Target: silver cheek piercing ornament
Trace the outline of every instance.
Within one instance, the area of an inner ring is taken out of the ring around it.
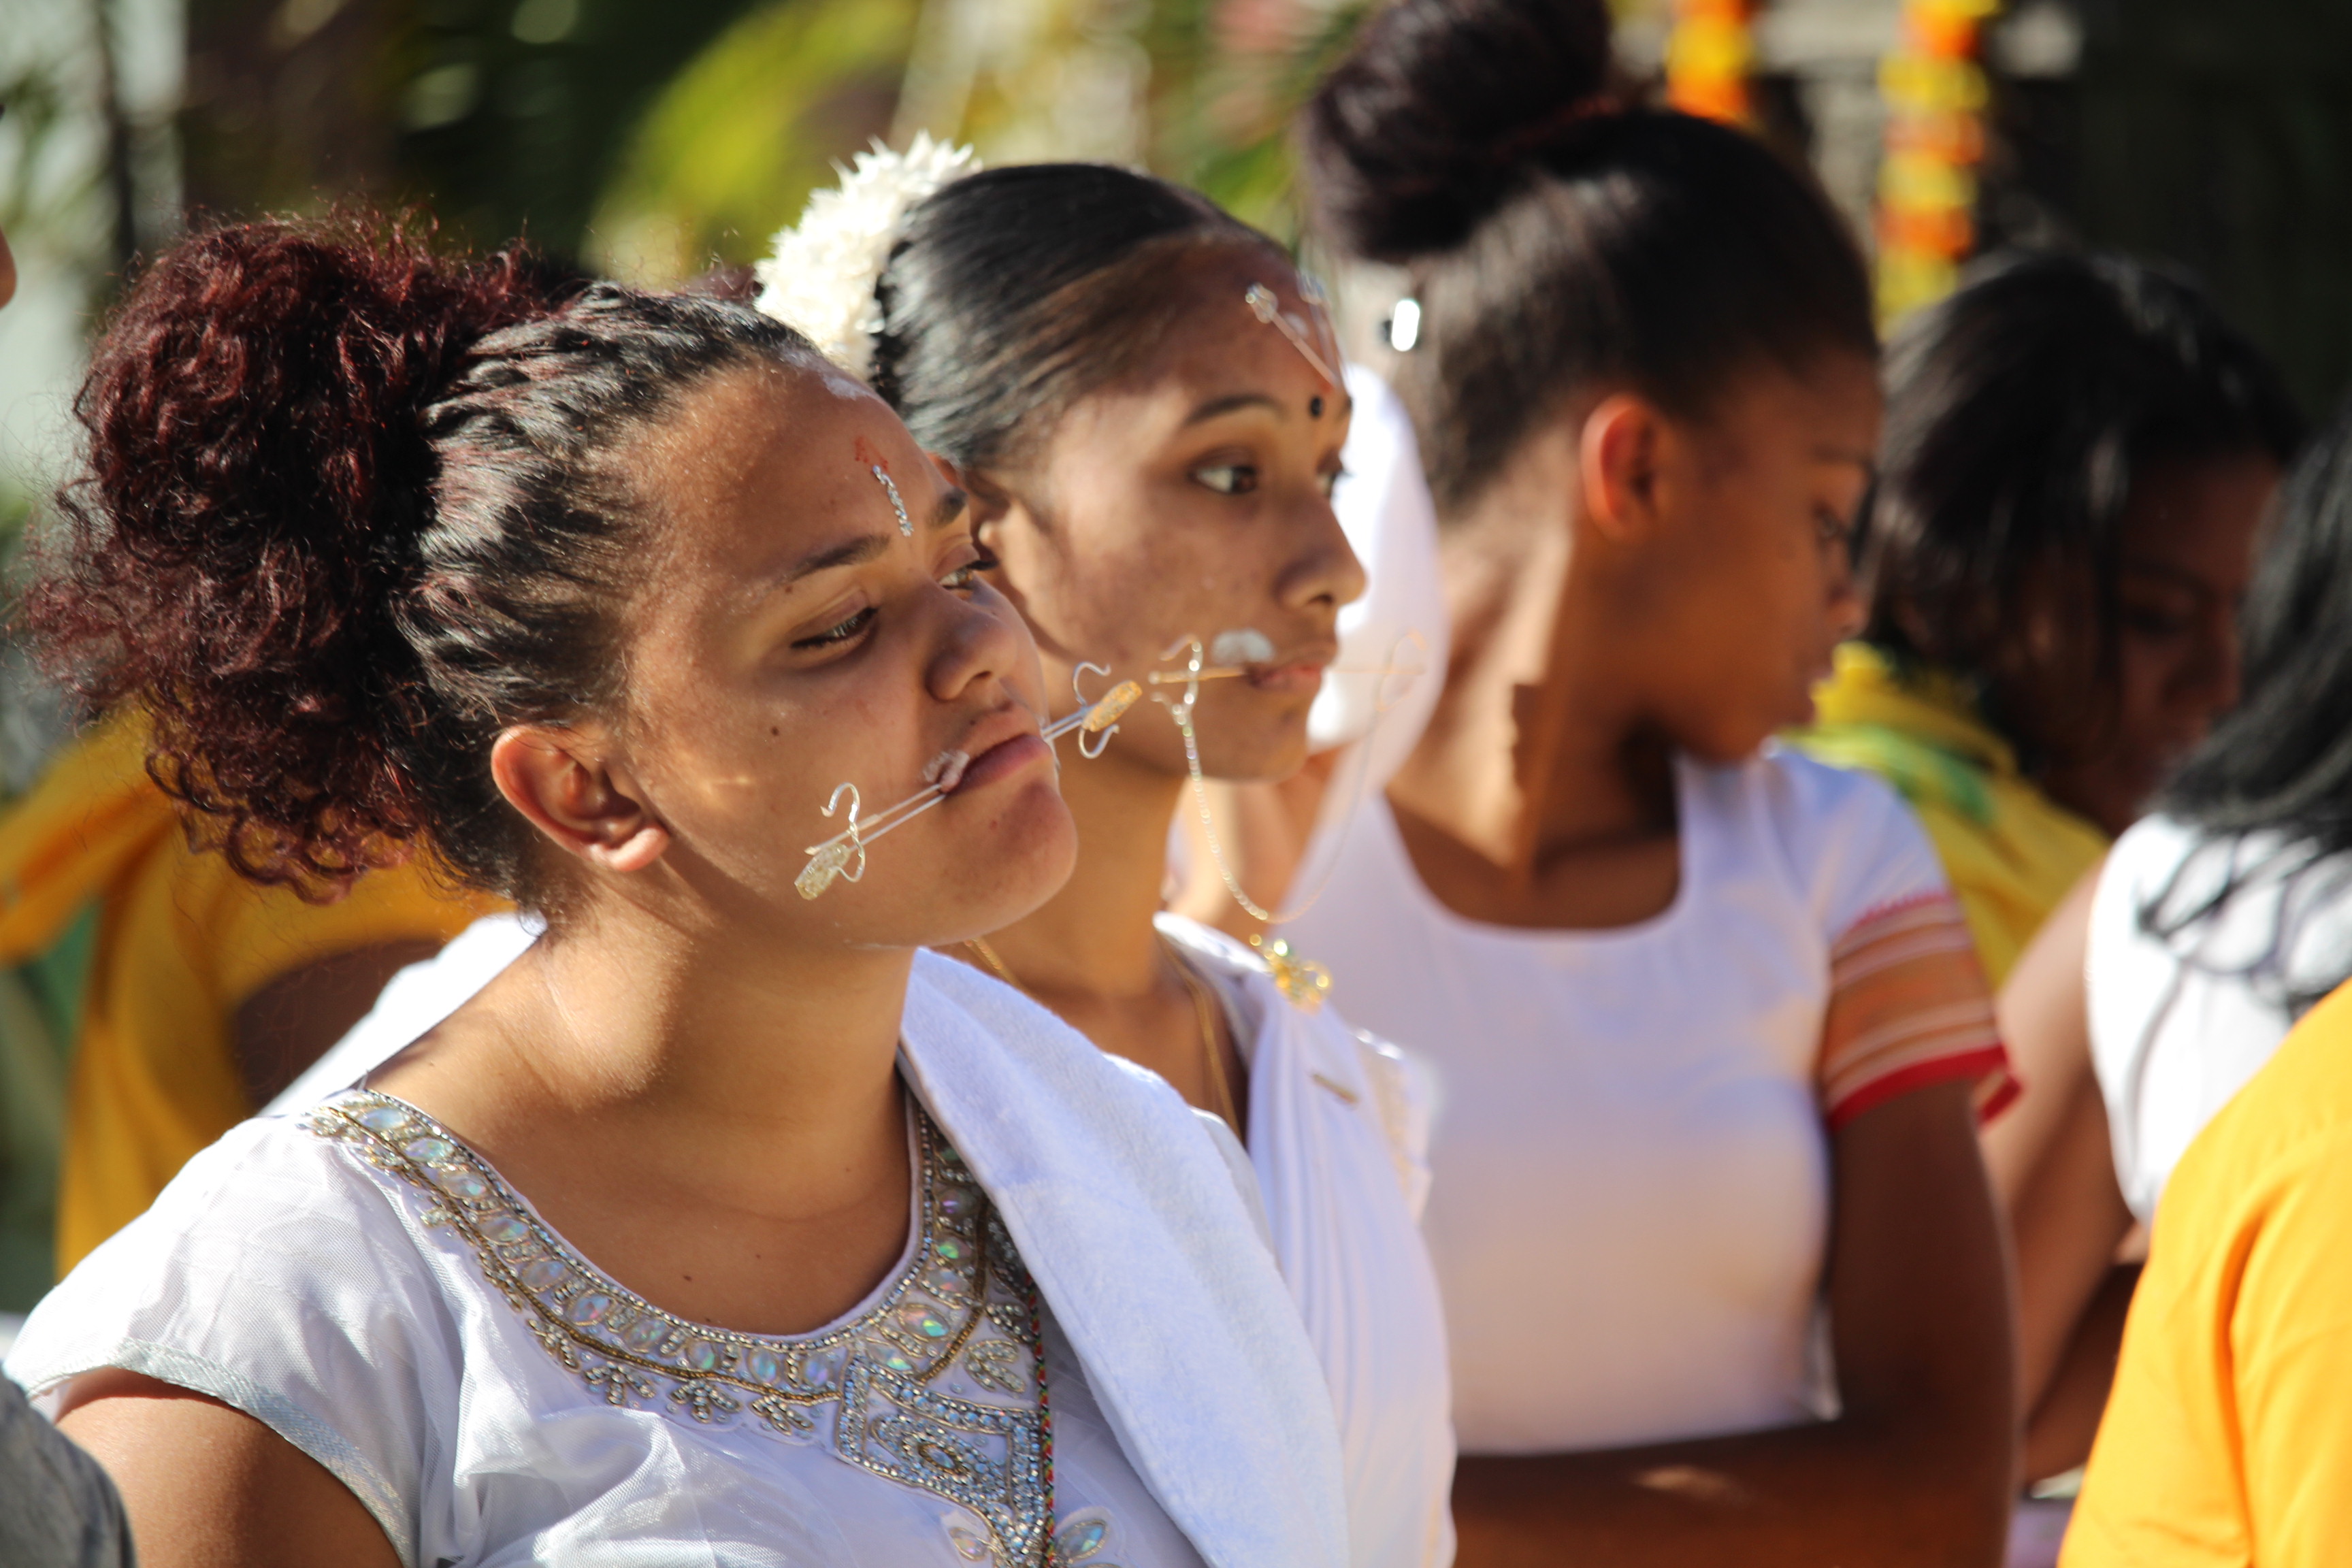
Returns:
[[[868,818],[861,817],[862,800],[855,783],[843,783],[834,790],[822,815],[830,819],[845,805],[847,826],[844,831],[804,850],[810,858],[793,884],[803,900],[815,900],[840,879],[859,882],[866,871],[867,847],[937,805],[958,787],[972,759],[961,751],[950,750],[933,760],[923,771],[924,787]],[[1111,688],[1104,695],[1040,731],[1041,737],[1050,744],[1065,734],[1079,731],[1081,751],[1089,757],[1097,756],[1124,713],[1142,695],[1139,684],[1128,680]],[[1100,741],[1089,751],[1085,736],[1100,735]],[[1106,674],[1098,665],[1080,668]]]
[[[1192,796],[1203,837],[1228,895],[1250,916],[1272,927],[1297,920],[1318,901],[1337,864],[1337,854],[1326,857],[1326,873],[1315,890],[1292,910],[1277,912],[1259,905],[1242,887],[1223,852],[1214,826],[1199,752],[1195,712],[1202,681],[1250,675],[1275,658],[1272,640],[1253,627],[1224,631],[1206,645],[1195,635],[1178,638],[1161,657],[1162,663],[1182,657],[1179,668],[1148,672],[1143,682],[1151,687],[1182,687],[1181,698],[1156,691],[1152,695],[1169,711],[1182,738]],[[1374,676],[1373,708],[1375,727],[1425,670],[1420,665],[1399,662],[1409,646],[1420,652],[1427,644],[1418,632],[1407,632],[1392,644],[1389,657],[1381,666],[1328,666],[1325,674]],[[1327,970],[1291,952],[1286,943],[1253,938],[1278,984],[1295,1003],[1312,1010],[1330,984]],[[1370,732],[1354,743],[1356,768],[1342,826],[1352,822],[1369,773]],[[1388,684],[1391,677],[1403,677],[1405,682],[1391,694]]]

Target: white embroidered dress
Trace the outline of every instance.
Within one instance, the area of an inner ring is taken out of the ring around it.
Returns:
[[[1055,1453],[1054,1563],[1074,1568],[1160,1568],[1345,1559],[1336,1436],[1311,1355],[1227,1171],[1182,1104],[1156,1079],[1121,1070],[1038,1010],[940,973],[910,988],[906,1059],[915,1195],[902,1258],[865,1302],[815,1334],[767,1337],[695,1325],[650,1306],[583,1258],[458,1140],[400,1100],[354,1089],[307,1111],[246,1122],[188,1165],[150,1212],[96,1252],[33,1314],[8,1371],[39,1395],[97,1366],[123,1366],[212,1394],[260,1419],[346,1481],[411,1564],[704,1564],[890,1568],[1038,1563],[1047,1540],[1035,1367],[1042,1335]]]

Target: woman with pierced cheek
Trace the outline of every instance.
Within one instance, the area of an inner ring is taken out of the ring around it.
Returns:
[[[82,1264],[32,1316],[8,1365],[118,1477],[148,1563],[774,1563],[866,1568],[1346,1562],[1340,1457],[1319,1368],[1234,1175],[1179,1097],[982,975],[926,952],[1019,921],[1061,887],[1075,855],[1034,643],[983,571],[967,506],[884,405],[787,328],[743,306],[601,286],[550,300],[514,257],[448,261],[383,228],[259,224],[200,236],[159,259],[99,349],[81,400],[92,465],[31,613],[49,650],[99,697],[154,709],[157,776],[216,821],[241,871],[331,897],[379,865],[422,854],[538,913],[546,933],[435,1028],[305,1114],[249,1121],[190,1163],[147,1214]]]
[[[1354,406],[1322,310],[1278,247],[1199,197],[1157,180],[1098,165],[1037,165],[969,174],[969,155],[920,141],[908,154],[863,154],[844,197],[824,194],[763,268],[762,308],[796,324],[889,403],[966,496],[980,577],[1003,595],[1033,632],[1057,706],[1132,679],[1151,692],[1108,733],[1066,744],[1061,779],[1081,846],[1069,883],[1035,910],[943,945],[986,990],[1002,984],[1045,1005],[1113,1058],[1152,1069],[1204,1116],[1204,1131],[1256,1193],[1286,1283],[1321,1362],[1343,1444],[1352,1563],[1423,1568],[1451,1557],[1446,1499],[1452,1461],[1442,1314],[1416,1219],[1425,1189],[1426,1100],[1419,1079],[1392,1048],[1362,1039],[1320,1003],[1319,969],[1161,912],[1172,818],[1199,799],[1200,779],[1282,780],[1306,760],[1309,710],[1327,680],[1396,684],[1382,664],[1334,670],[1339,610],[1365,582],[1331,506]],[[530,941],[515,921],[491,920],[387,993],[378,1018],[331,1058],[341,1079],[459,1000]]]
[[[986,574],[1023,613],[1057,693],[1092,665],[1154,683],[1097,762],[1064,771],[1081,848],[1071,881],[1034,912],[950,951],[1047,1005],[1107,1051],[1154,1069],[1246,1147],[1281,1266],[1325,1365],[1347,1455],[1353,1563],[1430,1568],[1452,1559],[1447,1496],[1453,1460],[1442,1313],[1417,1219],[1426,1189],[1427,1105],[1416,1068],[1323,1005],[1321,968],[1280,948],[1250,947],[1163,909],[1171,819],[1207,812],[1204,781],[1285,781],[1307,760],[1309,708],[1329,682],[1370,705],[1407,680],[1413,651],[1376,649],[1339,661],[1339,614],[1367,584],[1331,504],[1356,408],[1318,294],[1273,244],[1189,191],[1098,164],[1041,164],[954,178],[909,210],[879,277],[820,300],[796,285],[789,237],[772,268],[768,307],[832,323],[872,312],[881,330],[841,346],[970,494]],[[1210,826],[1196,852],[1220,858],[1229,822]]]

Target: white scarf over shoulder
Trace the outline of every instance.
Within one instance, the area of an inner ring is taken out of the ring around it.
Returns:
[[[1449,1497],[1455,1456],[1443,1305],[1417,1219],[1428,1190],[1429,1095],[1417,1072],[1394,1048],[1350,1028],[1333,1010],[1305,1011],[1283,995],[1257,954],[1229,937],[1181,917],[1160,916],[1159,929],[1223,983],[1251,1055],[1247,1145],[1281,1271],[1323,1369],[1339,1417],[1349,1500],[1351,1561],[1358,1568],[1439,1568],[1454,1556]]]
[[[1063,1330],[1078,1351],[1095,1394],[1139,1475],[1205,1561],[1220,1568],[1343,1563],[1349,1559],[1338,1432],[1315,1354],[1224,1161],[1184,1102],[1156,1076],[1107,1055],[1021,994],[951,960],[919,954],[906,1009],[906,1057],[917,1093],[987,1189]]]

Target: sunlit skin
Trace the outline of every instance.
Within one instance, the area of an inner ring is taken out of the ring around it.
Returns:
[[[2000,694],[2002,708],[2043,759],[2038,780],[2053,797],[2113,835],[2135,821],[2165,775],[2238,699],[2240,673],[2237,610],[2251,578],[2259,531],[2282,477],[2278,466],[2265,455],[2252,452],[2146,464],[2137,477],[2118,530],[2124,546],[2116,583],[2116,667],[2111,678],[2053,657]],[[2113,709],[2102,718],[2091,695],[2111,679]]]
[[[1242,300],[1252,281],[1277,289],[1286,309],[1307,315],[1286,263],[1252,246],[1212,258],[1187,279],[1188,298],[1161,353],[1125,382],[1082,400],[1018,469],[966,476],[980,539],[1002,564],[989,573],[1032,626],[1057,704],[1074,706],[1067,679],[1082,659],[1108,666],[1121,679],[1171,666],[1160,657],[1178,638],[1254,627],[1273,643],[1275,658],[1248,677],[1203,682],[1195,720],[1204,773],[1219,779],[1262,781],[1289,776],[1306,758],[1307,712],[1337,650],[1336,616],[1365,582],[1329,503],[1350,415],[1344,390],[1328,384],[1277,330],[1255,319]],[[1104,1047],[1158,1070],[1198,1107],[1217,1109],[1192,996],[1162,952],[1150,922],[1160,906],[1170,818],[1190,804],[1181,738],[1168,712],[1148,700],[1129,713],[1100,761],[1065,763],[1064,792],[1078,822],[1082,852],[1071,881],[1040,910],[986,939],[1026,989]],[[1225,1077],[1241,1111],[1245,1073],[1233,1041],[1220,1040]]]
[[[1467,517],[1450,523],[1443,546],[1455,651],[1431,729],[1389,791],[1423,876],[1441,898],[1478,920],[1540,928],[1605,928],[1663,911],[1679,881],[1670,760],[1676,749],[1718,763],[1750,757],[1776,730],[1811,718],[1812,685],[1828,670],[1833,647],[1861,625],[1845,542],[1869,479],[1880,408],[1874,376],[1864,361],[1838,357],[1804,379],[1759,370],[1704,423],[1677,419],[1627,391],[1586,400],[1581,416],[1546,426]]]
[[[1860,357],[1827,355],[1798,374],[1759,366],[1728,377],[1704,417],[1679,417],[1628,389],[1596,389],[1538,428],[1489,489],[1449,522],[1442,544],[1455,647],[1437,715],[1389,795],[1415,867],[1435,897],[1465,918],[1527,930],[1615,930],[1655,917],[1675,900],[1682,865],[1671,766],[1675,753],[1734,763],[1811,712],[1810,689],[1862,618],[1848,568],[1847,532],[1870,478],[1881,410],[1874,366]],[[1950,1084],[1905,1093],[1859,1114],[1830,1136],[1832,1212],[1823,1284],[1843,1413],[1834,1421],[1633,1449],[1462,1459],[1454,1495],[1462,1568],[1538,1568],[1578,1560],[1663,1568],[1739,1563],[1752,1568],[1996,1563],[2000,1555],[2013,1446],[2004,1257],[1964,1086]]]
[[[840,377],[765,366],[726,373],[686,393],[674,413],[611,457],[655,517],[623,619],[626,683],[614,710],[506,732],[490,757],[494,776],[570,890],[557,931],[371,1082],[423,1108],[482,1152],[585,1257],[658,1305],[689,1320],[769,1334],[805,1332],[849,1310],[879,1282],[905,1244],[910,1177],[895,1058],[911,953],[1019,920],[1067,876],[1076,841],[1039,727],[1045,695],[1033,646],[1013,608],[982,580],[963,503],[878,400]],[[390,1545],[350,1492],[257,1421],[127,1373],[97,1373],[74,1384],[64,1426],[115,1470],[149,1563],[389,1563]],[[877,807],[919,787],[925,763],[951,747],[975,758],[946,804],[876,847],[866,878],[805,901],[793,888],[808,845],[837,829],[817,814],[835,784],[854,780]],[[908,540],[855,448],[862,441],[891,467],[917,530]]]

